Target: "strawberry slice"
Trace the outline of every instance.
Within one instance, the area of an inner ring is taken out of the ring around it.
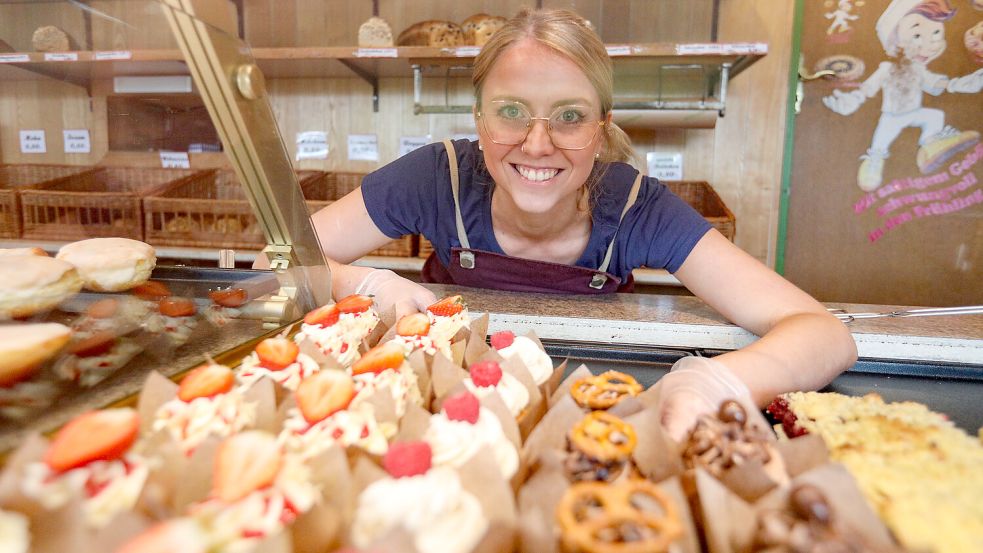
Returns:
[[[302,380],[296,391],[296,401],[301,412],[307,422],[312,425],[343,409],[347,408],[355,396],[355,389],[353,380],[346,372],[337,370],[323,370]]]
[[[388,369],[398,369],[404,361],[404,352],[403,348],[400,344],[390,341],[376,346],[370,350],[352,365],[352,374],[374,373],[378,374]]]
[[[358,313],[366,311],[373,305],[373,297],[354,294],[341,299],[335,304],[341,313]]]
[[[515,334],[510,331],[501,331],[493,334],[490,338],[491,345],[494,349],[499,350],[511,346],[515,339]]]
[[[157,281],[148,281],[133,288],[131,292],[139,298],[150,301],[158,301],[171,295],[171,292],[165,283]]]
[[[99,460],[112,460],[120,458],[127,451],[137,438],[139,427],[139,417],[136,411],[130,408],[91,411],[83,414],[71,421],[58,432],[44,456],[44,461],[53,471],[62,472]]]
[[[479,387],[483,387],[496,386],[500,381],[502,377],[502,370],[498,362],[490,361],[483,361],[472,364],[470,368],[470,376],[474,384]]]
[[[125,543],[116,553],[171,553],[175,552],[190,553],[207,553],[207,548],[205,536],[195,521],[191,519],[172,519],[155,525]]]
[[[219,447],[215,460],[213,476],[213,493],[223,502],[232,503],[241,499],[254,491],[271,485],[275,480],[282,463],[282,454],[274,436],[263,431],[254,430],[239,433],[227,438]]]
[[[111,318],[117,313],[119,306],[118,300],[111,298],[106,298],[94,302],[88,305],[86,309],[87,316],[97,319],[107,319]]]
[[[270,370],[275,371],[282,370],[294,363],[297,359],[300,352],[299,347],[296,343],[289,339],[284,337],[276,337],[263,340],[258,344],[255,350],[260,362],[260,365]]]
[[[98,331],[88,337],[71,344],[66,349],[67,353],[80,357],[93,357],[105,354],[111,350],[115,344],[116,338],[114,334],[108,331]]]
[[[185,402],[190,402],[197,398],[204,397],[208,398],[228,392],[234,386],[234,374],[230,368],[216,363],[210,363],[197,367],[181,380],[178,392],[178,398]]]
[[[168,317],[185,317],[195,315],[197,308],[193,300],[187,298],[175,297],[169,297],[160,300],[158,305],[160,313]]]
[[[461,313],[466,306],[463,301],[462,296],[458,295],[454,295],[443,299],[429,306],[427,310],[435,316],[448,317]]]
[[[449,420],[458,421],[465,421],[475,425],[478,420],[480,412],[480,403],[477,397],[466,390],[457,394],[450,396],[443,402],[442,409]]]
[[[338,322],[340,316],[340,312],[337,307],[337,303],[317,308],[308,313],[304,318],[304,323],[313,326],[328,327],[332,326]]]
[[[429,317],[422,313],[417,313],[405,316],[398,321],[396,327],[396,334],[407,337],[412,336],[424,336],[428,334],[430,327]]]
[[[432,458],[432,451],[430,445],[423,441],[411,441],[409,442],[397,442],[392,444],[383,459],[384,469],[394,478],[410,477],[424,474],[431,468]]]
[[[246,291],[241,288],[230,288],[226,289],[214,290],[209,292],[209,296],[213,303],[223,307],[236,308],[241,306],[246,303],[248,299]]]

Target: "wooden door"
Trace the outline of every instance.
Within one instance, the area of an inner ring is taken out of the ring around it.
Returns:
[[[822,301],[916,305],[983,304],[983,142],[983,0],[805,0],[802,17],[801,46],[806,71],[833,70],[836,76],[802,82],[801,111],[795,120],[784,269],[785,276]]]

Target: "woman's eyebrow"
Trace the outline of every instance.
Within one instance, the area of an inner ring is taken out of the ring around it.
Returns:
[[[556,107],[570,105],[574,105],[591,106],[591,102],[589,100],[582,98],[572,98],[570,99],[564,99],[553,103],[552,107]]]

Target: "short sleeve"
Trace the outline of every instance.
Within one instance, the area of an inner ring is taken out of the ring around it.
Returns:
[[[417,149],[365,176],[361,186],[362,197],[369,215],[376,226],[387,236],[394,239],[410,234],[431,234],[436,216],[438,163],[442,153],[447,163],[443,144],[436,143]]]

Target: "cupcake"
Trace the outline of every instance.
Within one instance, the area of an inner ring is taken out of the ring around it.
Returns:
[[[443,299],[429,306],[426,311],[430,321],[429,337],[436,343],[450,342],[459,331],[470,324],[470,319],[467,307],[460,295],[455,295]]]
[[[350,367],[359,357],[359,347],[363,340],[367,338],[381,319],[372,307],[373,301],[371,297],[359,295],[351,295],[334,304],[321,307],[312,311],[305,316],[300,331],[295,338],[298,342],[306,339],[317,345],[323,353],[334,358],[344,367]]]
[[[423,399],[416,374],[406,361],[403,347],[391,341],[372,348],[349,369],[355,384],[356,395],[352,402],[352,408],[357,408],[379,390],[387,388],[392,397],[397,417],[401,417],[405,414],[408,403],[423,406]]]
[[[190,455],[208,437],[225,438],[253,424],[256,418],[256,405],[245,400],[241,389],[234,388],[235,378],[232,370],[223,365],[211,363],[196,368],[182,380],[176,397],[162,405],[156,412],[152,427],[154,431],[165,431],[180,447],[186,455]]]
[[[248,387],[263,377],[267,377],[286,388],[290,390],[296,390],[302,379],[318,372],[320,368],[316,361],[307,355],[300,352],[299,346],[294,342],[282,336],[266,339],[259,343],[253,352],[243,360],[237,373],[237,379],[243,386]]]
[[[227,288],[209,291],[209,297],[213,303],[204,310],[203,317],[216,327],[223,327],[232,320],[241,316],[242,312],[239,308],[245,304],[248,300],[247,292],[241,288]]]
[[[554,368],[550,356],[533,340],[525,336],[516,337],[511,331],[501,331],[492,335],[490,339],[491,346],[506,360],[518,360],[527,368],[537,386],[545,384],[553,374]]]
[[[134,409],[124,408],[88,412],[71,421],[60,430],[48,448],[42,461],[28,464],[20,484],[23,494],[50,510],[57,509],[76,497],[81,498],[84,517],[87,524],[94,528],[103,527],[121,512],[133,509],[149,474],[148,461],[130,450],[138,435],[139,419]]]
[[[469,392],[465,391],[445,399],[440,413],[431,416],[429,425],[422,439],[430,445],[432,452],[432,463],[437,466],[461,467],[473,457],[483,445],[488,446],[505,480],[511,479],[518,470],[518,454],[515,446],[506,436],[499,420],[490,410],[481,406],[478,398]]]
[[[172,347],[179,347],[187,343],[198,322],[196,317],[197,307],[192,299],[170,296],[161,300],[158,304],[159,315],[150,319],[149,331],[156,333],[162,333]]]
[[[441,341],[436,341],[429,335],[431,324],[428,315],[421,313],[417,313],[405,316],[398,321],[395,329],[396,333],[392,341],[402,346],[407,357],[415,351],[420,350],[429,355],[436,355],[439,351],[448,359],[452,359],[451,344],[449,340]]]
[[[344,447],[356,446],[376,455],[383,455],[388,449],[387,437],[375,419],[372,404],[365,403],[354,409],[348,409],[356,395],[354,381],[346,372],[335,370],[324,370],[303,380],[295,393],[297,407],[289,409],[279,439],[288,451],[296,453],[304,458],[314,457],[336,443]],[[395,434],[396,428],[391,428],[390,435]]]
[[[457,472],[449,467],[431,467],[431,448],[426,442],[401,442],[392,445],[384,460],[384,466],[390,477],[373,482],[359,495],[351,529],[351,540],[356,547],[367,548],[399,526],[411,535],[417,551],[432,553],[466,553],[472,551],[482,538],[489,525],[477,498],[463,488]]]
[[[513,417],[519,418],[530,402],[529,392],[519,380],[507,373],[503,373],[500,365],[494,361],[481,361],[471,365],[469,377],[465,378],[463,382],[469,391],[479,397],[484,397],[492,393],[497,393]]]

